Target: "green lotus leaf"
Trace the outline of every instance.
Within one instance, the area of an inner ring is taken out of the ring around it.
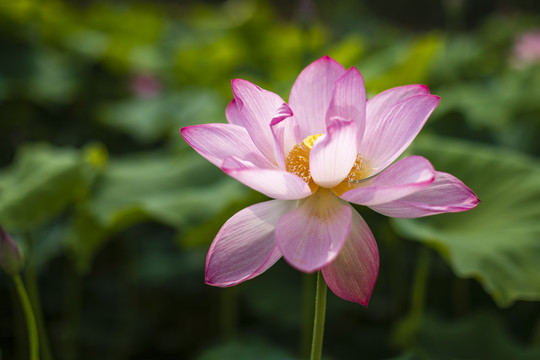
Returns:
[[[457,276],[464,278],[476,278],[500,307],[510,306],[515,300],[540,300],[540,224],[540,164],[536,159],[505,149],[434,137],[423,136],[417,139],[411,149],[412,153],[426,156],[434,165],[436,169],[454,174],[466,184],[479,196],[481,203],[474,209],[467,212],[446,214],[416,219],[396,219],[392,222],[400,233],[412,239],[423,242],[437,250],[450,265]]]

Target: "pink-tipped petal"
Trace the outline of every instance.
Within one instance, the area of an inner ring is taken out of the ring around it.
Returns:
[[[209,250],[206,261],[206,284],[223,287],[235,285],[259,275],[275,263],[281,256],[276,244],[274,234],[275,226],[282,215],[294,209],[295,202],[287,201],[272,200],[254,205],[244,209],[232,216],[223,226],[218,233]]]
[[[296,175],[280,169],[264,169],[255,167],[251,164],[234,157],[230,157],[224,160],[222,170],[230,176],[247,186],[271,198],[283,200],[291,200],[302,199],[312,194],[311,190],[305,181]]]
[[[428,160],[420,156],[410,156],[393,164],[383,171],[374,177],[366,181],[355,184],[353,189],[347,191],[342,194],[340,198],[353,203],[363,205],[375,205],[389,202],[422,190],[429,186],[435,180],[435,170]]]
[[[356,68],[353,67],[338,79],[335,85],[332,97],[327,113],[327,119],[337,117],[349,120],[353,120],[357,125],[358,145],[364,133],[366,114],[366,94],[364,84],[364,80],[361,74]]]
[[[326,134],[318,138],[313,145],[309,156],[310,172],[315,183],[322,187],[331,188],[343,181],[350,171],[355,162],[357,155],[357,123],[353,121],[345,120],[338,118],[332,118]]]
[[[309,197],[296,209],[282,216],[276,226],[275,234],[278,247],[286,260],[294,267],[304,272],[312,272],[322,268],[334,260],[348,237],[351,226],[351,207],[341,201],[327,189],[319,189],[316,193]]]
[[[226,109],[226,116],[228,123],[229,123],[233,125],[243,126],[243,124],[235,99],[233,99],[229,104]]]
[[[298,76],[291,90],[289,98],[289,104],[293,110],[297,119],[299,125],[301,138],[303,139],[311,135],[324,133],[326,130],[326,113],[331,100],[335,83],[346,71],[338,62],[327,56],[325,56],[308,65]]]
[[[414,139],[425,123],[439,102],[439,97],[432,95],[415,95],[399,102],[390,109],[380,121],[380,125],[371,134],[365,133],[360,148],[360,152],[363,157],[368,160],[375,173],[381,171],[395,160],[409,145]]]
[[[415,218],[450,212],[460,212],[469,210],[477,206],[480,201],[473,191],[451,174],[437,171],[434,182],[429,186],[415,193],[395,201],[370,207],[374,210],[380,213],[391,217],[400,218]]]
[[[379,255],[377,245],[373,235],[368,226],[360,215],[353,209],[351,232],[345,244],[336,259],[321,270],[328,286],[334,294],[348,301],[355,302],[367,307],[370,298],[378,276],[379,266]]]
[[[276,166],[269,162],[260,152],[253,143],[246,129],[240,126],[228,124],[217,123],[213,124],[194,125],[182,128],[181,133],[185,140],[201,155],[218,167],[222,167],[224,159],[230,156],[234,156],[249,162],[260,168],[273,168]]]
[[[270,127],[274,138],[274,157],[279,168],[285,170],[285,157],[294,146],[297,143],[301,141],[296,138],[297,130],[297,124],[295,119],[293,116],[292,111],[288,105],[284,103],[278,110],[276,114],[270,123]]]
[[[367,101],[366,110],[366,127],[365,131],[368,136],[377,128],[387,112],[397,103],[409,97],[417,95],[425,95],[429,94],[429,90],[427,86],[423,85],[407,85],[405,86],[395,87],[382,92]]]
[[[232,80],[232,88],[239,114],[243,125],[247,130],[253,141],[262,154],[266,156],[270,161],[274,162],[273,137],[270,126],[270,123],[277,112],[284,102],[279,96],[269,91],[264,90],[248,81],[239,79]]]

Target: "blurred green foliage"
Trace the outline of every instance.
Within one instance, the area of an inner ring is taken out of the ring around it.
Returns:
[[[234,293],[204,286],[204,254],[221,225],[238,210],[265,199],[227,177],[187,146],[178,133],[180,126],[225,121],[224,110],[231,97],[230,79],[243,77],[286,98],[292,83],[304,66],[326,53],[347,66],[356,66],[364,75],[368,97],[393,86],[424,82],[442,99],[440,105],[409,152],[426,156],[440,170],[455,174],[478,194],[482,202],[474,211],[408,220],[389,220],[365,209],[360,209],[379,243],[381,262],[379,279],[368,310],[330,295],[324,348],[328,359],[531,359],[539,357],[540,339],[540,239],[540,59],[525,62],[517,50],[521,34],[539,27],[538,6],[525,1],[476,2],[485,12],[464,1],[429,2],[416,0],[405,10],[388,2],[352,2],[231,0],[220,2],[20,0],[0,3],[0,223],[16,239],[39,274],[39,293],[55,359],[298,359],[302,322],[302,276],[282,262],[260,277],[235,288]],[[7,359],[26,359],[25,337],[20,312],[9,297],[13,291],[8,276],[0,274],[0,356]],[[430,267],[411,290],[419,249],[429,247]],[[413,297],[423,297],[421,310],[410,305]],[[426,18],[446,20],[436,26]]]
[[[540,163],[537,159],[506,150],[470,143],[452,141],[441,138],[423,136],[416,139],[411,151],[417,154],[428,156],[438,170],[453,173],[474,190],[483,203],[475,211],[453,214],[448,214],[412,220],[395,219],[394,223],[400,231],[435,248],[449,262],[456,274],[461,277],[473,277],[479,280],[500,306],[507,306],[517,299],[540,300],[540,246],[539,242],[540,236]]]

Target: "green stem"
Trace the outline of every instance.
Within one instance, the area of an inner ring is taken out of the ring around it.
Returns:
[[[20,298],[19,294],[14,285],[13,290],[15,291],[10,291],[11,301],[12,299],[12,309],[16,309],[18,310],[13,312],[13,326],[14,349],[14,353],[13,359],[22,359],[27,357],[28,343],[26,325],[24,311],[22,311]],[[21,311],[18,311],[20,307]]]
[[[425,303],[425,297],[427,285],[428,275],[430,263],[430,255],[429,250],[426,246],[421,246],[419,252],[417,263],[416,272],[414,278],[412,295],[411,302],[411,316],[421,317],[424,309]]]
[[[316,277],[312,274],[303,274],[303,281],[302,320],[300,356],[303,359],[309,359],[310,355],[312,337],[313,327],[313,316],[315,309],[315,299],[313,295],[315,288]]]
[[[38,276],[35,263],[34,254],[34,242],[30,234],[26,234],[26,241],[27,253],[25,265],[25,278],[29,300],[32,306],[38,330],[41,350],[41,354],[44,360],[51,360],[53,359],[46,328],[40,300],[38,285]]]
[[[29,299],[28,294],[22,281],[19,274],[12,276],[22,305],[23,311],[25,315],[29,340],[30,356],[30,360],[39,360],[39,342],[37,326],[36,321],[32,307]]]
[[[324,331],[324,327],[326,307],[326,300],[327,286],[324,279],[321,271],[319,271],[317,275],[317,285],[315,305],[315,313],[313,331],[313,336],[311,352],[311,360],[320,360],[322,355],[322,350]]]
[[[417,343],[418,333],[424,312],[426,300],[426,292],[429,275],[430,257],[430,251],[426,246],[420,245],[418,251],[418,257],[416,263],[416,267],[410,294],[410,308],[408,313],[402,320],[398,322],[394,330],[393,339],[394,344],[403,348],[409,348]]]

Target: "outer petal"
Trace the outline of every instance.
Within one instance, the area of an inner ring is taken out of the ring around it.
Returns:
[[[229,104],[226,109],[226,115],[227,121],[231,124],[241,126],[243,127],[243,122],[242,122],[240,113],[236,104],[236,100],[234,98]]]
[[[206,271],[205,278],[207,284],[224,287],[234,285],[252,278],[262,273],[277,261],[282,256],[276,246],[274,232],[275,226],[281,216],[294,208],[296,202],[273,200],[254,205],[244,209],[237,213],[226,222],[218,233],[209,250],[206,261]]]
[[[355,188],[345,192],[341,196],[342,199],[356,204],[365,205],[373,205],[385,203],[395,200],[419,191],[430,185],[435,180],[435,170],[428,160],[420,156],[410,156],[395,163],[376,176],[364,182],[357,184]]]
[[[296,209],[282,216],[278,222],[275,233],[278,247],[285,258],[293,267],[305,272],[312,272],[325,266],[335,259],[349,235],[351,224],[351,207],[341,201],[327,189],[319,189],[315,194],[308,198]]]
[[[274,162],[273,142],[273,138],[270,127],[270,122],[284,102],[279,96],[269,91],[264,90],[248,81],[239,79],[234,79],[232,83],[233,92],[242,123],[251,137],[255,145],[270,161]]]
[[[371,135],[380,124],[386,113],[397,103],[409,97],[416,95],[425,95],[429,94],[429,90],[427,86],[423,85],[407,85],[389,89],[380,93],[367,101],[366,110],[366,129],[365,127],[366,138],[372,137]]]
[[[379,266],[379,258],[378,249],[373,235],[368,226],[359,214],[354,209],[352,212],[352,225],[349,237],[335,260],[321,270],[327,284],[334,294],[346,300],[358,303],[367,306],[378,276]]]
[[[355,162],[357,155],[357,122],[336,118],[330,119],[331,124],[328,128],[327,133],[316,140],[311,150],[309,158],[310,168],[310,172],[315,183],[326,188],[331,188],[343,181],[350,171]]]
[[[211,124],[197,125],[185,127],[180,130],[183,137],[197,152],[215,165],[221,167],[225,158],[232,156],[248,161],[261,168],[272,168],[276,167],[265,158],[253,143],[247,131],[242,127],[235,125],[217,123]]]
[[[269,197],[284,200],[290,200],[301,199],[311,195],[311,190],[307,183],[296,175],[280,169],[264,169],[255,167],[251,164],[234,157],[230,157],[225,160],[222,168],[224,172],[249,187]]]
[[[366,113],[366,94],[364,84],[364,80],[361,74],[356,68],[352,67],[342,76],[338,79],[335,85],[332,97],[327,114],[327,119],[334,117],[338,117],[356,122],[357,126],[358,144],[360,142],[364,132]]]
[[[297,119],[300,129],[300,135],[302,139],[315,134],[323,134],[326,130],[326,113],[331,100],[335,83],[346,71],[339,63],[327,56],[325,56],[314,62],[305,68],[300,74],[293,85],[289,98],[289,104],[293,110]]]
[[[379,172],[394,161],[409,145],[424,125],[428,118],[439,102],[439,97],[432,95],[417,95],[408,98],[396,104],[388,111],[378,127],[370,134],[366,132],[360,147],[360,152],[369,162],[375,173]]]
[[[480,201],[476,195],[464,184],[458,179],[450,174],[442,172],[436,172],[435,181],[429,186],[415,193],[398,200],[374,206],[369,206],[374,210],[385,215],[398,218],[414,218],[449,212],[459,212],[469,210],[477,206]]]

